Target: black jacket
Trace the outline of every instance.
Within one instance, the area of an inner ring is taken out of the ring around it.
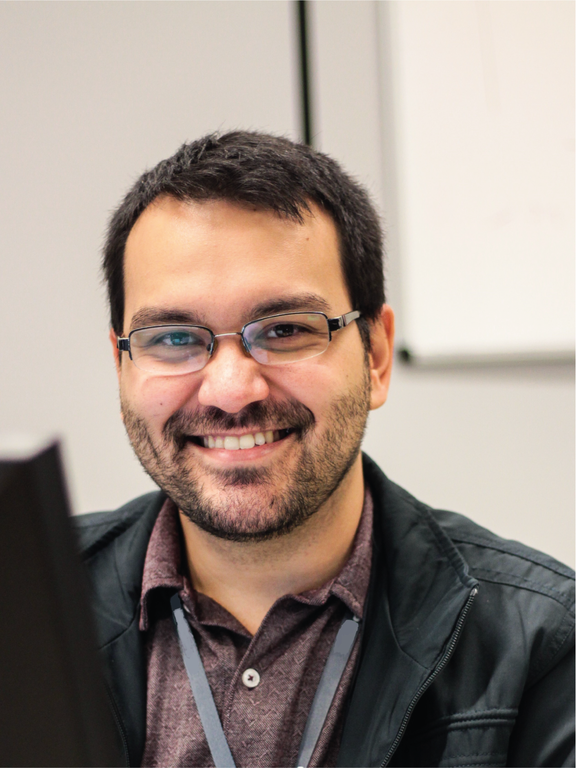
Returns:
[[[553,559],[516,542],[503,540],[458,514],[431,509],[388,480],[371,460],[364,456],[364,475],[374,498],[374,557],[361,640],[361,651],[347,711],[338,765],[345,766],[574,766],[573,664],[574,618],[573,571]],[[83,556],[90,574],[100,644],[108,674],[111,698],[128,765],[140,765],[145,739],[146,677],[143,641],[138,626],[142,571],[147,544],[164,496],[156,492],[132,501],[117,511],[77,517]]]

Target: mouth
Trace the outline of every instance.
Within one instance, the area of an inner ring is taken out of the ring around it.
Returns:
[[[188,436],[187,440],[192,443],[201,447],[209,449],[217,449],[229,451],[237,451],[248,450],[258,447],[275,443],[285,439],[291,434],[297,431],[293,428],[286,428],[284,429],[255,431],[253,432],[245,432],[241,434],[225,434],[196,435]]]

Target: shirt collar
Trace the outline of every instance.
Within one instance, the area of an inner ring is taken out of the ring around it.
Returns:
[[[372,555],[373,503],[370,491],[366,485],[363,508],[360,520],[349,557],[338,575],[328,581],[320,587],[292,597],[299,602],[315,605],[323,605],[332,594],[340,599],[355,616],[362,618],[364,605],[369,583]]]
[[[182,571],[182,554],[181,533],[178,509],[172,500],[167,498],[158,515],[149,542],[145,557],[141,596],[141,611],[139,629],[145,632],[149,627],[149,599],[152,591],[159,588],[166,588],[180,591],[184,586],[184,577]]]
[[[190,589],[182,568],[182,537],[178,510],[172,499],[166,499],[159,513],[150,538],[145,559],[141,595],[141,610],[139,628],[143,631],[148,630],[150,623],[149,609],[151,592],[159,588],[178,590]],[[350,555],[339,574],[320,587],[295,595],[288,595],[281,599],[292,599],[303,604],[318,606],[325,604],[332,595],[340,599],[355,616],[361,618],[369,583],[372,552],[373,505],[370,492],[366,485],[363,509]]]

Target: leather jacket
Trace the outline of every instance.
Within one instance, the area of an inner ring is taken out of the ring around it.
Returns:
[[[574,766],[574,574],[570,569],[547,556],[518,543],[502,539],[458,514],[430,509],[386,478],[372,461],[364,455],[364,476],[374,500],[373,564],[361,636],[361,649],[347,706],[338,766]],[[144,639],[138,627],[142,571],[149,537],[165,496],[160,491],[136,499],[114,512],[97,513],[76,517],[82,554],[91,580],[93,605],[112,706],[127,765],[140,765],[144,746],[146,721],[146,672]]]

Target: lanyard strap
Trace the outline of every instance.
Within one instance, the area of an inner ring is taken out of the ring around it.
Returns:
[[[194,637],[184,614],[180,597],[176,594],[171,599],[171,606],[184,662],[187,673],[200,718],[216,768],[235,768],[235,764],[222,728],[218,713]]]
[[[297,762],[298,768],[307,768],[338,686],[351,653],[359,626],[359,621],[356,617],[350,618],[346,616],[340,627],[327,659],[309,714],[304,731]]]
[[[185,616],[179,594],[174,594],[171,599],[171,607],[186,671],[211,754],[216,768],[235,768],[235,764],[223,730],[194,636]],[[359,626],[359,620],[349,613],[341,624],[322,673],[305,727],[299,752],[297,764],[298,768],[307,768],[338,686],[352,650]]]

